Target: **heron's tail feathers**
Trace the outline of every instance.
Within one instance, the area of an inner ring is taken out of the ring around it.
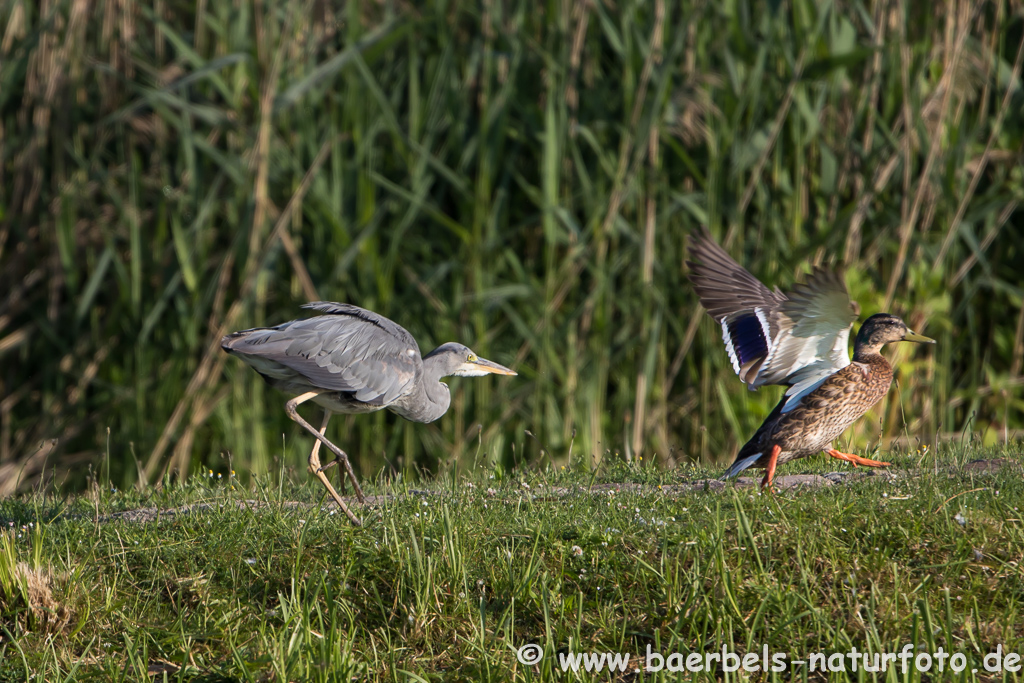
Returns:
[[[220,343],[223,350],[229,353],[233,352],[235,349],[235,344],[245,337],[249,330],[244,330],[246,331],[234,332],[222,337]]]

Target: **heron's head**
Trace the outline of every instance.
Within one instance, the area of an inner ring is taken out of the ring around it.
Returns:
[[[476,377],[489,374],[510,375],[518,375],[513,370],[478,356],[474,351],[459,343],[449,342],[435,349],[425,356],[423,360],[434,359],[434,363],[440,363],[445,372],[442,376]]]
[[[935,340],[913,332],[899,317],[886,313],[879,313],[868,318],[861,326],[856,341],[856,348],[868,351],[877,351],[883,344],[901,341],[907,341],[923,343],[935,343]]]

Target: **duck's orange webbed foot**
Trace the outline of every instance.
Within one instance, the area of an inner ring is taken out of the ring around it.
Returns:
[[[832,448],[825,451],[831,457],[849,462],[855,466],[862,465],[872,467],[883,467],[890,466],[892,463],[878,461],[851,454],[845,453]]]
[[[781,447],[778,445],[774,445],[771,450],[768,463],[766,467],[766,473],[761,483],[760,487],[762,491],[767,490],[774,493],[772,482],[777,464],[778,457],[781,451]]]

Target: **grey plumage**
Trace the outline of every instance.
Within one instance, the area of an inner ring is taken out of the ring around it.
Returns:
[[[463,344],[445,343],[423,357],[413,336],[400,325],[371,311],[349,304],[326,302],[313,302],[302,307],[321,312],[320,316],[287,322],[273,327],[244,330],[227,335],[221,341],[223,350],[241,358],[277,389],[297,396],[286,405],[290,417],[300,423],[318,439],[310,458],[310,464],[339,504],[344,504],[322,473],[316,453],[321,442],[332,450],[345,467],[360,499],[362,494],[345,454],[322,435],[330,416],[335,413],[366,413],[386,408],[414,422],[431,422],[441,417],[450,406],[450,392],[441,379],[448,376],[477,376],[488,374],[516,375],[510,369],[479,357]],[[324,420],[319,432],[299,417],[295,407],[306,400],[312,400],[324,409]]]

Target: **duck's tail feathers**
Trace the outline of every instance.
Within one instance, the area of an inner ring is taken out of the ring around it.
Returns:
[[[741,472],[752,466],[762,457],[762,453],[756,453],[733,463],[726,471],[721,478],[721,480],[727,480],[736,477]]]

